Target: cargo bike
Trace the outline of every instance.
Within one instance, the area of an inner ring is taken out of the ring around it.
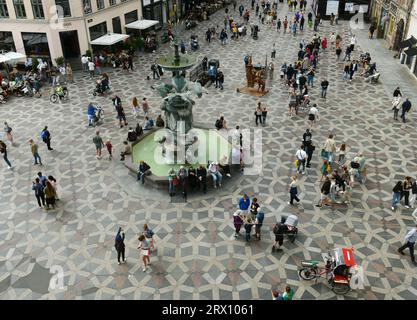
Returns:
[[[342,295],[347,293],[351,290],[350,283],[353,274],[355,274],[358,268],[355,262],[353,254],[353,248],[338,248],[328,252],[325,266],[320,266],[318,260],[302,261],[302,266],[299,270],[300,277],[305,280],[310,280],[317,279],[323,276],[325,276],[329,283],[333,292]]]

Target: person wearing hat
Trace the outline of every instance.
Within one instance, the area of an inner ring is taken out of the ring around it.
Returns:
[[[214,188],[216,189],[218,184],[219,187],[221,187],[222,178],[222,174],[219,171],[219,167],[218,163],[212,162],[211,163],[208,170],[211,175],[213,179]]]

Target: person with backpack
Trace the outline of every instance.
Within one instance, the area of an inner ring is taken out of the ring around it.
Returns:
[[[125,243],[124,245],[125,235],[124,231],[121,226],[119,228],[115,238],[115,247],[117,254],[117,258],[119,266],[122,263],[126,263],[125,252]],[[120,258],[122,258],[122,262],[121,263]]]
[[[211,65],[208,71],[208,75],[212,84],[215,84],[216,82],[216,74],[217,76],[216,68],[212,65]]]
[[[3,158],[6,163],[8,167],[8,169],[12,169],[12,166],[8,158],[7,153],[7,147],[5,143],[1,140],[0,141],[0,153],[3,154]]]
[[[403,183],[402,181],[398,181],[394,187],[392,191],[393,191],[391,205],[391,209],[394,211],[396,207],[397,203],[399,203],[403,189]]]
[[[40,138],[41,136],[42,141],[47,145],[47,149],[50,151],[54,150],[51,146],[51,135],[49,131],[47,126],[45,126],[41,133]]]
[[[329,200],[329,196],[331,187],[331,182],[329,177],[327,175],[321,189],[321,195],[319,203],[315,206],[318,207],[322,207],[323,204],[327,204]]]

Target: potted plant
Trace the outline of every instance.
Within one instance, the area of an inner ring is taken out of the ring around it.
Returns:
[[[35,72],[37,71],[37,68],[39,64],[39,61],[37,57],[34,57],[32,60],[32,71]]]
[[[55,61],[57,65],[57,66],[61,66],[63,65],[65,61],[64,57],[61,56],[61,57],[56,58]]]
[[[88,49],[88,51],[87,49],[85,55],[90,58],[92,58],[92,51]]]

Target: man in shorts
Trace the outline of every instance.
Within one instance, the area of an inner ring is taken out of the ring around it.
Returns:
[[[316,104],[313,104],[309,111],[308,118],[310,129],[313,129],[313,127],[317,120],[318,120],[319,112]]]

